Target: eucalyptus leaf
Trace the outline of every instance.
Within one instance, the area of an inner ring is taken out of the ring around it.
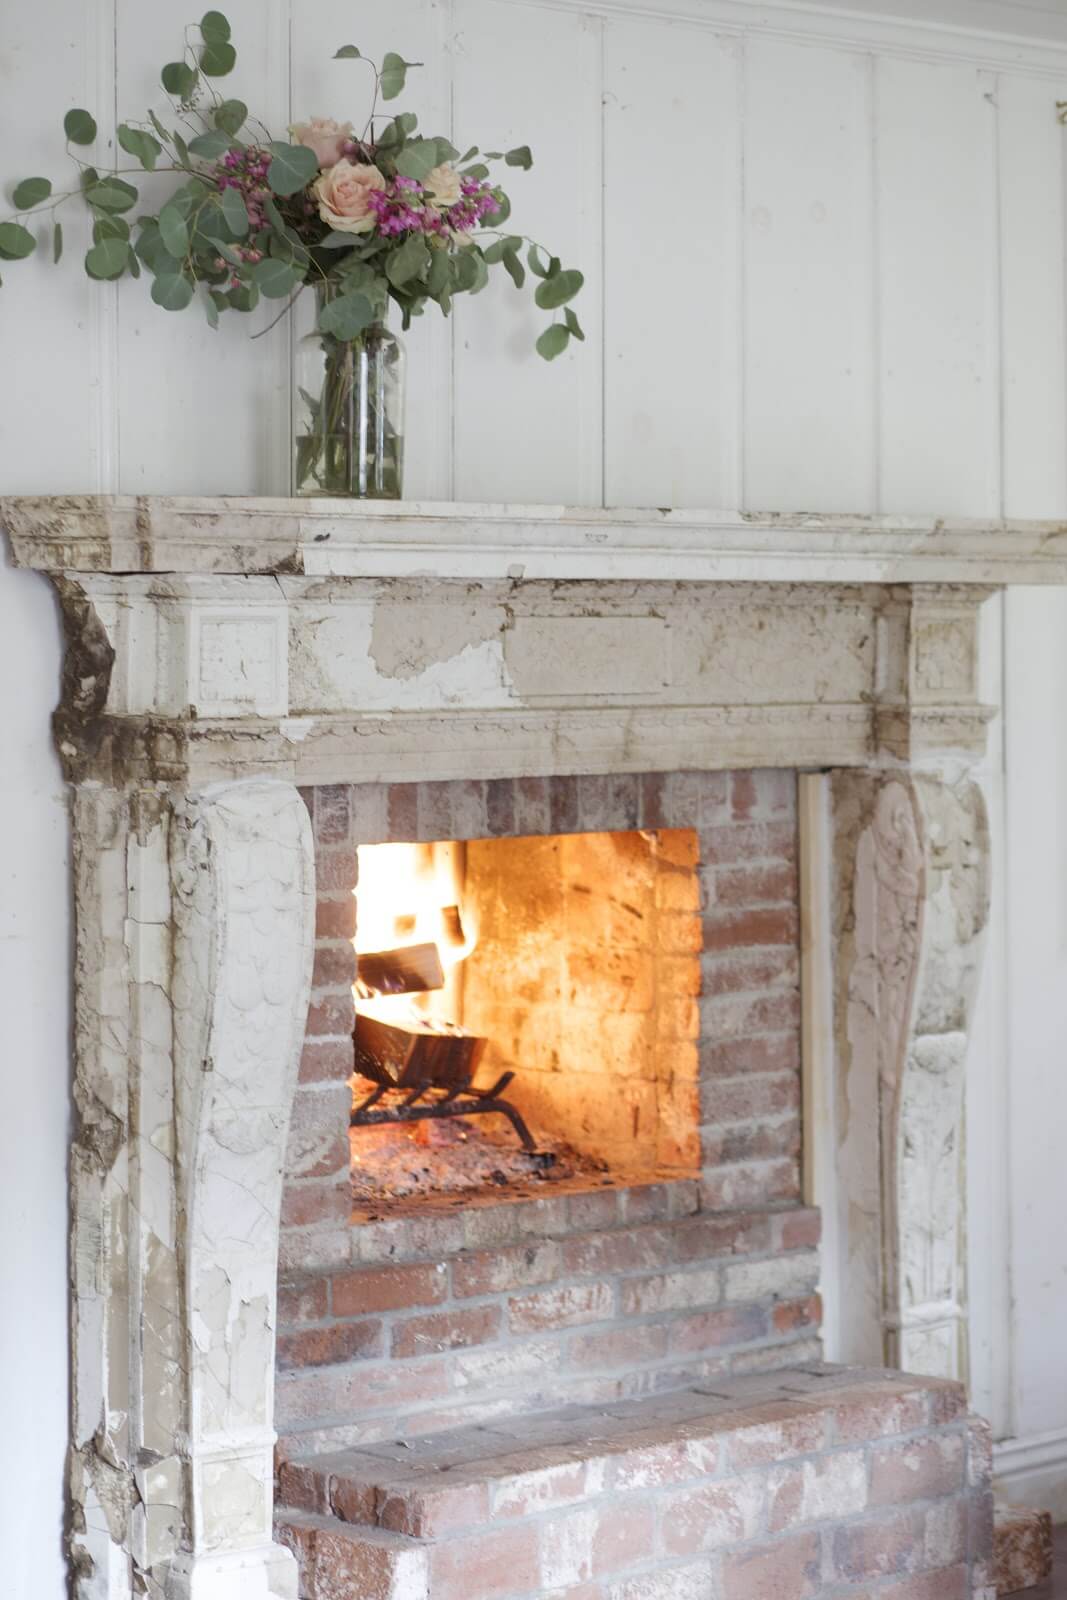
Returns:
[[[158,221],[159,232],[164,247],[173,258],[180,259],[187,254],[189,243],[189,234],[187,220],[182,208],[175,199],[162,208]]]
[[[508,239],[497,239],[487,246],[483,252],[485,261],[491,265],[499,264],[508,250]]]
[[[57,265],[61,258],[63,249],[63,232],[61,223],[56,221],[53,228],[53,260]]]
[[[503,257],[503,264],[517,289],[521,289],[524,285],[526,276],[525,270],[515,251],[507,251]]]
[[[127,267],[132,277],[138,279],[141,275],[141,265],[132,246],[127,244]]]
[[[153,170],[156,162],[163,151],[163,147],[157,139],[146,131],[123,124],[117,129],[117,138],[121,147],[139,161],[146,170]]]
[[[93,229],[93,239],[95,244],[109,238],[115,238],[126,241],[130,238],[130,227],[123,217],[108,213],[96,213]]]
[[[547,279],[538,286],[535,295],[536,304],[542,309],[549,310],[557,309],[573,298],[583,286],[584,277],[581,272],[574,270],[562,271]]]
[[[216,128],[232,137],[236,135],[248,118],[248,106],[239,99],[227,99],[214,110],[213,117]]]
[[[10,260],[22,259],[31,254],[36,246],[36,241],[32,233],[20,224],[8,221],[0,223],[0,258]]]
[[[245,201],[240,191],[233,187],[227,187],[221,194],[221,210],[226,223],[232,233],[238,237],[245,237],[249,228],[249,217]]]
[[[226,297],[228,302],[231,307],[242,312],[249,312],[254,310],[259,301],[260,295],[259,289],[254,283],[250,284],[241,283],[228,291]]]
[[[159,119],[153,111],[149,109],[148,114],[149,118],[156,133],[161,140],[168,143],[172,137],[163,126]]]
[[[431,251],[431,261],[427,279],[427,287],[431,297],[440,300],[443,295],[448,295],[451,287],[451,271],[449,254],[444,250]]]
[[[211,77],[220,77],[229,74],[236,64],[236,51],[232,44],[221,40],[210,38],[205,40],[199,59],[199,66],[202,73]]]
[[[571,307],[567,306],[564,313],[564,318],[565,324],[570,334],[581,342],[585,342],[585,335],[577,318]]]
[[[341,47],[336,51],[333,59],[358,59],[362,56],[359,48],[354,45],[350,44]]]
[[[461,166],[470,161],[480,153],[479,148],[475,146],[468,149],[459,159]]]
[[[320,330],[342,340],[349,340],[357,337],[374,319],[374,307],[368,296],[358,290],[328,300],[319,313],[318,324]]]
[[[91,277],[102,280],[109,280],[121,277],[127,267],[129,246],[126,240],[116,237],[106,237],[92,247],[87,253],[85,259],[85,270]]]
[[[64,129],[67,139],[71,142],[83,146],[92,144],[97,136],[97,124],[89,112],[80,108],[69,110],[64,119]]]
[[[209,292],[202,301],[209,326],[213,329],[217,329],[219,325],[219,309],[212,293]]]
[[[529,170],[533,164],[532,153],[529,146],[523,145],[506,152],[504,159],[508,166]]]
[[[489,175],[489,168],[483,163],[476,163],[463,168],[463,176],[480,181],[486,179]]]
[[[331,230],[325,237],[316,242],[315,249],[337,250],[354,247],[355,238],[352,234]]]
[[[498,227],[502,226],[510,217],[512,209],[510,200],[506,193],[497,187],[492,192],[497,202],[498,208],[492,218],[494,225]]]
[[[13,191],[14,204],[18,210],[23,211],[33,208],[49,197],[52,192],[51,180],[41,177],[34,177],[20,181]]]
[[[85,198],[94,207],[105,211],[120,213],[130,210],[137,202],[139,196],[136,188],[120,179],[112,177],[108,177],[92,185],[86,192]]]
[[[398,249],[387,258],[385,269],[387,278],[395,287],[402,288],[418,275],[426,264],[429,250],[424,238],[417,234],[411,234]]]
[[[400,175],[412,178],[421,183],[439,165],[446,159],[440,148],[441,141],[434,138],[420,138],[408,140],[396,159],[396,170]]]
[[[200,23],[200,30],[203,38],[225,43],[231,39],[231,27],[226,17],[220,12],[216,10],[209,10],[203,16]]]
[[[269,147],[273,158],[268,169],[267,180],[270,188],[274,193],[284,197],[293,194],[305,186],[318,171],[318,160],[314,151],[306,147],[282,142],[273,142]]]
[[[161,71],[161,82],[167,93],[184,103],[189,101],[196,87],[198,76],[197,70],[184,61],[179,61],[166,64]]]
[[[253,279],[262,294],[269,299],[283,298],[291,293],[302,280],[302,274],[285,261],[269,258],[254,265],[251,270]]]
[[[172,136],[173,143],[177,154],[180,165],[187,170],[192,170],[190,164],[188,146],[180,134],[176,130]]]
[[[549,266],[542,261],[541,251],[536,244],[531,244],[527,253],[527,263],[532,273],[543,279],[549,277]]]
[[[216,160],[227,152],[231,147],[231,138],[226,132],[216,129],[197,136],[189,141],[188,148],[190,153],[212,161]]]
[[[553,323],[543,331],[536,342],[536,350],[545,360],[552,360],[565,351],[569,343],[570,335],[565,325],[561,323]]]
[[[411,67],[422,66],[419,62],[407,62],[395,52],[388,52],[384,57],[380,78],[381,95],[384,100],[394,99],[402,92],[405,86],[407,70]]]
[[[166,310],[177,311],[186,308],[193,297],[193,287],[187,278],[179,273],[164,273],[156,277],[150,294],[154,302]]]

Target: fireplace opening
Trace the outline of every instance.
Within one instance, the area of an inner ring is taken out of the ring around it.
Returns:
[[[461,1203],[479,1193],[522,1199],[546,1185],[593,1186],[693,1175],[700,1166],[697,1051],[701,937],[697,833],[690,828],[362,845],[357,852],[354,1120],[350,1135],[353,1199],[357,1212],[428,1201]]]

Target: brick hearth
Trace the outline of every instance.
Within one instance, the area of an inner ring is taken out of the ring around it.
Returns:
[[[306,1600],[355,1595],[367,1600],[666,1600],[875,1600],[971,1600],[971,1560],[989,1547],[988,1429],[967,1416],[963,1388],[951,1382],[819,1367],[717,1383],[667,1396],[462,1428],[438,1438],[341,1452],[282,1468],[277,1532],[299,1556]]]

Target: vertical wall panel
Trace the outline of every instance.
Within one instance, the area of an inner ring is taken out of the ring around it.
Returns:
[[[1067,1390],[1062,1379],[1062,1326],[1066,1301],[1063,1232],[1047,1223],[1062,1210],[1062,1118],[1052,1110],[1062,1103],[1064,1039],[1067,1034],[1067,722],[1067,594],[1018,590],[1009,594],[1006,607],[1007,827],[1006,877],[1009,1029],[1006,1074],[1010,1132],[1012,1341],[1010,1372],[1014,1433],[1023,1436],[1067,1428]],[[1005,74],[998,85],[1002,237],[1004,484],[1009,515],[1057,518],[1067,517],[1067,415],[1064,360],[1064,131],[1056,122],[1053,84]],[[1063,1515],[1063,1495],[1054,1510]]]
[[[267,325],[281,307],[263,305],[249,316],[226,312],[217,331],[210,330],[198,299],[183,312],[165,313],[150,300],[151,279],[146,273],[138,283],[125,280],[119,285],[119,488],[127,493],[289,493],[288,331],[283,324],[253,343],[248,336]],[[234,74],[216,81],[221,93],[242,98],[277,137],[284,137],[288,119],[287,0],[229,0],[227,8],[238,58]],[[117,0],[119,119],[141,120],[150,104],[169,127],[177,124],[158,79],[161,66],[181,55],[185,13],[129,0]],[[142,183],[145,196],[166,192],[171,183]],[[120,151],[123,167],[133,163]]]
[[[881,510],[976,515],[997,511],[999,504],[999,399],[997,391],[995,188],[992,81],[972,68],[882,58],[876,74],[878,251],[881,354]]]
[[[875,462],[871,112],[871,63],[866,56],[753,38],[747,49],[744,128],[745,238],[745,504],[753,508],[867,511],[874,510]]]
[[[455,0],[455,142],[499,150],[529,142],[536,163],[529,173],[504,169],[514,208],[507,231],[537,238],[587,279],[574,307],[588,338],[548,365],[534,352],[534,341],[551,315],[534,308],[531,285],[519,296],[501,269],[493,269],[494,282],[472,301],[460,296],[455,309],[455,488],[456,498],[600,504],[602,488],[600,21],[573,11],[498,3],[494,0]]]
[[[1064,147],[1067,136],[1055,116],[1053,84],[1004,74],[997,86],[1002,276],[1003,350],[1004,504],[1009,516],[1058,518],[1067,515],[1067,400],[1065,396]]]
[[[687,26],[611,18],[605,26],[605,492],[608,505],[736,506],[739,502],[738,457],[740,118],[741,39]]]
[[[315,0],[315,4],[295,7],[292,34],[292,100],[294,120],[323,115],[351,121],[361,132],[370,113],[371,70],[364,62],[332,59],[339,46],[351,42],[379,64],[389,49],[424,65],[409,72],[404,92],[395,101],[379,103],[378,129],[399,110],[415,112],[421,133],[448,136],[451,130],[451,56],[447,49],[451,0],[390,0],[390,4],[353,7],[349,0]],[[448,499],[452,493],[451,384],[451,327],[432,304],[402,337],[407,354],[408,400],[407,406],[405,492],[407,498]],[[306,293],[295,327],[301,333],[312,325],[312,295]],[[399,333],[399,314],[394,310],[391,323]]]

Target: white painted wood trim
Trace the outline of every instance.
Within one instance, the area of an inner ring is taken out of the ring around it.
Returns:
[[[224,573],[420,579],[762,582],[796,584],[1067,584],[1067,524],[1055,522],[699,511],[579,508],[544,505],[354,502],[244,498],[84,496],[0,499],[0,524],[11,536],[17,564],[46,571]]]
[[[894,15],[891,11],[867,12],[797,0],[776,0],[768,5],[755,0],[534,0],[540,8],[581,11],[590,14],[642,16],[663,21],[681,21],[703,25],[716,32],[752,32],[798,42],[850,49],[860,47],[921,60],[964,63],[986,68],[1022,71],[1067,85],[1067,43],[1062,22],[1050,17],[1049,34],[1019,32],[1017,8],[1002,1],[985,6],[986,26],[974,27],[937,18]],[[496,0],[499,4],[527,5],[533,0]]]
[[[1067,1429],[1059,1429],[1025,1437],[1006,1439],[995,1444],[993,1454],[995,1487],[999,1496],[1009,1503],[1050,1510],[1056,1522],[1067,1520]]]

